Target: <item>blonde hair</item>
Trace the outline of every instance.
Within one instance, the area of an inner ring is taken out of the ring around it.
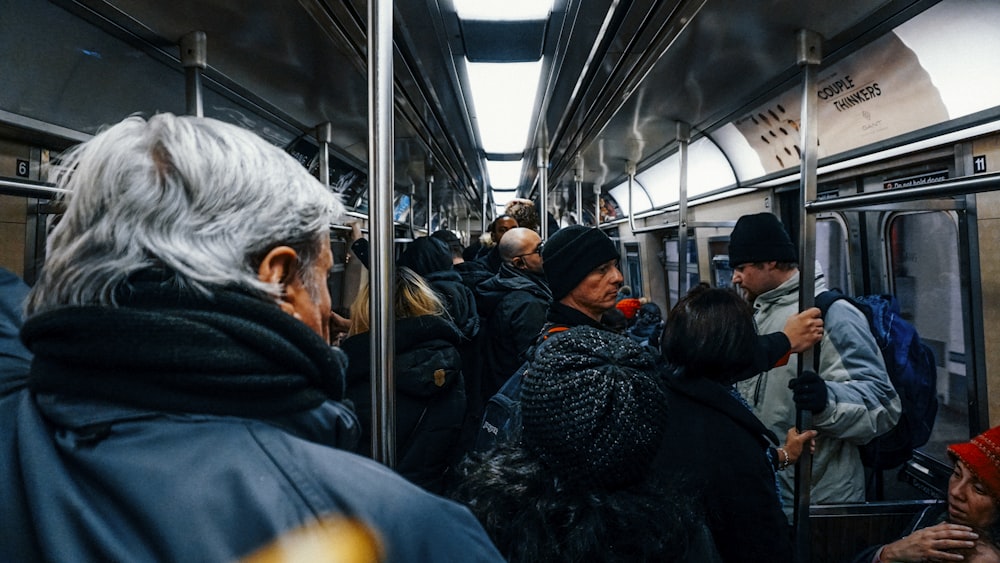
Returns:
[[[394,297],[393,307],[396,319],[406,318],[430,315],[446,316],[444,305],[424,279],[407,267],[400,267],[395,278]],[[369,308],[370,292],[367,282],[361,289],[357,297],[350,307],[351,315],[351,326],[348,333],[349,336],[368,332],[370,328]]]

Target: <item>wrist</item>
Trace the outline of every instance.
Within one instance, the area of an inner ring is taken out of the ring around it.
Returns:
[[[776,450],[778,461],[777,470],[782,470],[786,468],[790,465],[790,457],[787,451],[784,447],[778,447]]]

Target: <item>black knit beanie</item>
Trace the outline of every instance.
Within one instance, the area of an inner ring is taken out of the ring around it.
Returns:
[[[522,438],[525,448],[537,455],[545,466],[573,486],[584,488],[600,487],[613,490],[627,487],[645,478],[662,438],[667,407],[664,393],[654,372],[655,357],[626,336],[587,326],[581,326],[550,336],[538,349],[522,381]]]
[[[618,250],[613,242],[601,229],[577,225],[560,228],[544,242],[542,251],[543,269],[554,300],[558,301],[572,290],[594,269],[606,262],[619,259]]]
[[[742,216],[737,222],[730,236],[729,247],[729,262],[731,266],[738,266],[743,264],[774,261],[781,262],[798,262],[798,254],[794,245],[784,227],[775,215],[766,212],[757,214]]]

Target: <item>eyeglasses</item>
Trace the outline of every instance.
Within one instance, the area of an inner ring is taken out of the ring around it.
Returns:
[[[539,244],[535,250],[529,253],[514,256],[513,258],[523,258],[523,257],[542,253],[543,245],[545,243],[539,243]]]

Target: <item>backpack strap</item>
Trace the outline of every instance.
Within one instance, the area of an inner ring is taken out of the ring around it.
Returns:
[[[842,292],[838,289],[831,289],[817,294],[814,299],[814,305],[821,310],[821,317],[825,318],[829,309],[833,303],[841,299],[851,301],[850,297]]]
[[[567,331],[571,327],[564,325],[553,325],[546,331],[542,335],[542,340],[546,340],[550,336],[557,333]]]

